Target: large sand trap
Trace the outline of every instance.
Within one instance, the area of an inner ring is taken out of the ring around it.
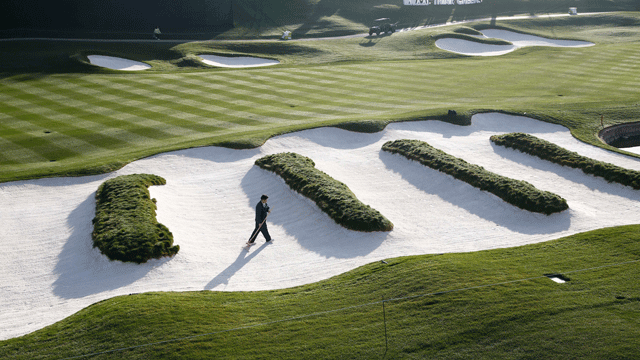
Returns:
[[[321,128],[278,136],[256,149],[244,150],[204,147],[166,153],[137,161],[112,174],[77,178],[53,178],[0,184],[0,209],[2,249],[0,253],[0,340],[22,335],[62,319],[95,302],[119,295],[151,291],[219,290],[224,291],[276,289],[320,281],[370,262],[406,255],[475,251],[541,242],[584,231],[611,226],[638,223],[640,192],[572,169],[555,165],[516,151],[493,145],[488,138],[493,134],[518,131],[530,133],[580,154],[640,171],[640,160],[584,144],[572,137],[567,128],[530,119],[499,114],[474,115],[471,126],[463,127],[437,121],[394,123],[381,132],[372,134],[355,133],[333,128]],[[131,173],[151,173],[166,177],[167,185],[150,187],[151,196],[157,198],[158,220],[172,231],[181,250],[176,256],[140,265],[109,261],[92,246],[91,234],[96,190],[105,179]],[[367,233],[345,230],[320,211],[314,203],[289,189],[280,177],[253,165],[257,157],[290,150],[312,158],[319,169],[347,184],[360,200],[381,212],[396,225],[389,233]],[[496,173],[529,182],[539,188],[553,192],[567,199],[570,209],[550,217],[514,208],[497,197],[395,154],[380,151],[385,141],[403,138],[424,140],[438,148]],[[261,235],[249,253],[241,249],[254,227],[254,206],[265,193],[273,210],[267,222],[275,243],[266,245]]]
[[[220,67],[237,68],[254,67],[267,66],[279,64],[279,61],[267,59],[251,57],[228,57],[212,55],[204,55],[197,55],[204,60],[201,60],[206,64],[213,66]]]
[[[140,62],[116,57],[97,55],[89,55],[88,58],[91,64],[98,66],[116,70],[132,71],[136,71],[145,70],[151,68],[151,66],[147,64]]]
[[[582,47],[593,46],[593,43],[581,41],[548,39],[536,36],[495,29],[490,29],[481,31],[485,38],[495,38],[509,41],[513,45],[498,45],[486,44],[455,38],[444,38],[436,41],[436,46],[441,49],[465,55],[478,56],[493,56],[502,55],[523,47],[532,46],[567,47]]]

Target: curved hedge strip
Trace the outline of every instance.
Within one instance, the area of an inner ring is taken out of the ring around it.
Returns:
[[[515,149],[520,151],[560,165],[566,166],[582,170],[584,173],[589,174],[603,178],[609,182],[614,182],[631,187],[636,190],[640,189],[640,172],[623,168],[612,164],[596,160],[583,156],[554,144],[528,134],[520,133],[512,133],[508,134],[491,136],[491,141],[498,145]]]
[[[415,160],[436,170],[443,172],[482,190],[492,193],[507,202],[522,209],[547,215],[568,209],[566,200],[555,194],[537,189],[530,183],[505,177],[488,171],[480,166],[469,163],[459,158],[454,157],[420,140],[402,140],[390,141],[384,144],[382,150],[402,155],[411,160]]]
[[[152,258],[175,255],[179,250],[179,245],[173,246],[173,236],[167,227],[157,222],[155,199],[150,199],[148,186],[166,184],[166,180],[160,176],[145,174],[123,175],[102,183],[96,193],[96,214],[93,220],[94,229],[92,233],[93,246],[99,248],[109,259],[130,262],[143,263]]]
[[[315,164],[311,159],[295,153],[278,153],[280,154],[269,155],[256,160],[255,164],[261,168],[271,171],[281,176],[292,189],[311,199],[338,224],[348,229],[360,231],[389,231],[393,229],[393,224],[376,210],[360,202],[349,188],[344,184],[334,179],[325,173],[315,168]]]

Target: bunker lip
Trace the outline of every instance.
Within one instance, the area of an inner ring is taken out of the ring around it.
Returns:
[[[253,57],[242,56],[236,57],[227,57],[223,56],[211,55],[202,54],[197,56],[202,59],[202,62],[208,65],[219,67],[234,68],[256,67],[276,65],[280,63],[279,61],[275,60]]]
[[[138,71],[145,70],[151,68],[151,66],[147,64],[140,62],[132,60],[121,58],[109,56],[99,55],[89,55],[87,57],[91,64],[98,66],[115,70],[130,71]]]
[[[550,39],[537,36],[513,32],[512,31],[496,29],[481,30],[482,35],[477,38],[492,38],[501,39],[509,42],[513,45],[499,45],[487,44],[455,38],[445,38],[437,40],[435,44],[438,48],[460,54],[464,55],[479,56],[496,56],[505,54],[513,51],[519,48],[531,46],[566,47],[583,47],[594,46],[594,43],[583,41]]]

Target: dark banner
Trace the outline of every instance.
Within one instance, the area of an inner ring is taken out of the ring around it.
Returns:
[[[111,31],[151,31],[158,26],[164,31],[177,31],[227,29],[233,27],[232,0],[70,0],[54,0],[50,1],[34,0],[5,0],[0,15],[0,29],[29,29],[86,31],[90,32]]]

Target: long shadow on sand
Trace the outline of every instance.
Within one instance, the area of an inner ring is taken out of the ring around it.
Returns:
[[[523,210],[511,205],[494,195],[480,190],[464,182],[414,161],[409,160],[399,155],[389,153],[381,150],[380,158],[388,169],[399,174],[408,182],[425,193],[436,195],[442,199],[479,217],[515,232],[532,235],[537,234],[551,234],[569,229],[571,218],[570,212],[566,211],[548,216],[541,214],[533,213]]]
[[[301,138],[307,140],[324,147],[345,150],[351,150],[365,147],[377,142],[385,135],[383,131],[375,133],[363,133],[350,131],[333,127],[323,127],[325,128],[305,130],[300,132],[278,136],[278,139],[297,138]]]
[[[206,146],[202,147],[179,150],[156,155],[154,156],[158,157],[170,155],[181,156],[215,162],[216,163],[233,163],[253,157],[260,152],[259,148],[253,149],[233,149],[216,146]]]
[[[272,210],[268,219],[271,235],[275,226],[280,226],[303,247],[325,257],[346,258],[352,258],[366,255],[378,248],[387,237],[389,233],[385,232],[360,232],[348,230],[335,223],[331,218],[320,210],[314,202],[292,190],[286,184],[278,175],[255,166],[242,178],[241,185],[249,200],[251,208],[255,208],[262,194],[267,194],[269,198],[268,203]]]
[[[80,298],[106,291],[117,289],[133,283],[142,278],[155,267],[160,266],[170,259],[153,260],[143,264],[124,263],[117,261],[110,261],[96,248],[92,247],[91,233],[93,229],[91,221],[95,215],[95,191],[68,215],[67,223],[73,230],[58,257],[58,261],[53,272],[59,276],[53,284],[53,293],[60,298],[67,299]],[[90,214],[89,219],[86,214]]]
[[[537,157],[512,149],[497,145],[492,142],[490,142],[496,154],[504,158],[529,167],[555,174],[577,184],[582,184],[592,190],[597,190],[601,192],[638,201],[640,201],[640,192],[630,187],[615,183],[609,183],[603,178],[586,174],[581,170],[559,165],[548,161],[542,161]]]
[[[235,261],[208,283],[204,288],[207,290],[213,289],[222,284],[228,284],[229,280],[241,269],[250,261],[254,258],[268,246],[271,244],[264,243],[256,249],[255,248],[249,251],[243,249],[239,249],[239,254]]]

